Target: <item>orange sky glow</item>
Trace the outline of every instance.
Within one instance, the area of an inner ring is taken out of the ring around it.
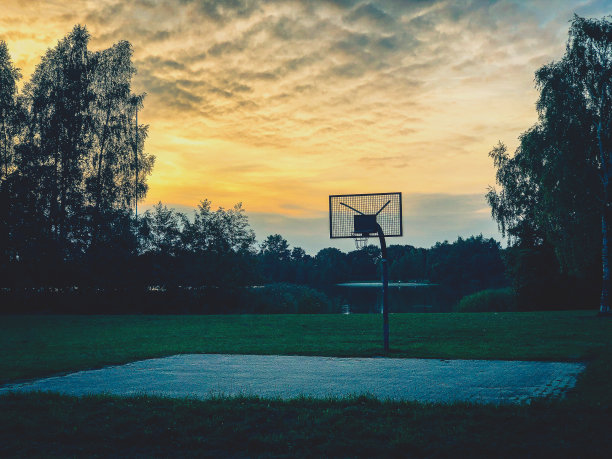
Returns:
[[[103,49],[122,39],[132,42],[137,73],[132,84],[134,91],[148,93],[138,120],[151,126],[145,149],[157,157],[146,200],[140,204],[144,209],[159,201],[184,211],[206,198],[225,208],[242,201],[260,240],[275,232],[312,252],[334,244],[327,239],[327,198],[329,194],[399,191],[404,192],[405,237],[391,242],[427,246],[441,240],[481,233],[500,238],[483,197],[489,185],[494,185],[494,170],[487,154],[500,139],[513,151],[519,135],[536,121],[534,70],[562,56],[572,14],[598,18],[611,12],[612,1],[381,1],[343,0],[311,1],[197,0],[72,1],[4,0],[0,26],[0,40],[6,41],[13,60],[27,81],[45,50],[53,46],[77,24],[85,24],[91,34],[90,49]]]

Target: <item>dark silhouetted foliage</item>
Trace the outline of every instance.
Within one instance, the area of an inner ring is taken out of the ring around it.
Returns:
[[[499,288],[507,285],[507,281],[499,243],[492,239],[486,239],[482,235],[475,237],[465,239],[459,238],[453,244],[446,242],[438,243],[430,249],[427,255],[427,277],[430,281],[444,285],[448,300],[453,303],[468,294],[489,288]]]
[[[534,250],[534,260],[552,248],[557,261],[543,271],[531,273],[542,276],[542,289],[552,297],[537,299],[540,306],[548,306],[555,298],[554,290],[547,290],[550,276],[567,279],[584,287],[587,291],[600,289],[600,312],[610,312],[609,234],[612,223],[612,194],[610,189],[612,176],[612,24],[609,19],[587,19],[575,16],[571,23],[565,55],[559,60],[543,66],[535,74],[536,87],[541,92],[537,104],[538,122],[520,136],[520,145],[512,157],[501,143],[490,152],[497,170],[496,180],[501,190],[490,189],[487,198],[502,232],[507,233],[518,251]],[[510,270],[522,279],[530,275],[519,270],[523,267],[530,269],[531,264],[521,255],[510,259],[522,261]],[[598,271],[603,274],[598,283],[592,276]],[[584,300],[592,301],[593,295],[589,292]],[[535,299],[534,293],[524,293]],[[525,282],[517,281],[523,289]]]
[[[312,256],[299,247],[292,247],[279,233],[268,236],[257,248],[256,239],[242,205],[213,209],[211,202],[204,198],[192,215],[186,215],[160,203],[136,218],[136,204],[146,196],[148,178],[155,159],[144,150],[148,127],[137,123],[138,110],[143,106],[144,94],[134,94],[130,88],[135,69],[130,42],[121,41],[106,49],[93,52],[88,49],[89,34],[85,27],[77,26],[44,55],[31,78],[18,93],[19,71],[12,64],[6,43],[0,41],[0,244],[0,293],[3,311],[22,312],[122,313],[339,312],[338,302],[320,291],[350,280],[379,280],[381,251],[375,244],[347,253],[327,247]],[[439,244],[430,249],[391,245],[388,251],[391,280],[433,280],[452,290],[451,301],[475,291],[504,285],[499,243],[479,237]]]
[[[516,296],[512,288],[504,288],[502,289],[491,289],[485,290],[468,295],[462,298],[459,302],[453,309],[456,312],[503,312],[516,311],[517,307]]]

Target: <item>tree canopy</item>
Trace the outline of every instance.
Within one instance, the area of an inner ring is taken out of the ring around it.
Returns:
[[[15,82],[19,75],[10,63],[5,43],[0,43],[0,77],[2,81],[0,104],[3,128],[2,149],[3,171],[0,188],[4,219],[3,243],[6,261],[17,260],[46,264],[78,259],[93,253],[99,254],[99,247],[107,247],[122,231],[129,240],[129,215],[135,202],[146,195],[146,179],[153,167],[154,157],[143,150],[148,127],[136,124],[135,113],[142,105],[144,95],[132,94],[131,82],[135,69],[132,63],[132,48],[128,42],[120,42],[107,49],[93,52],[88,50],[89,34],[85,27],[76,25],[71,32],[45,53],[30,79],[18,96]]]
[[[563,272],[579,277],[586,277],[591,274],[593,265],[600,263],[603,273],[602,286],[601,311],[609,311],[609,287],[608,246],[611,201],[610,182],[612,174],[612,24],[609,19],[587,19],[575,16],[571,22],[565,56],[558,61],[545,65],[535,73],[535,82],[540,94],[537,104],[538,122],[520,136],[520,144],[513,156],[508,154],[505,146],[501,143],[490,152],[497,170],[496,180],[502,189],[490,189],[487,198],[501,231],[509,236],[515,245],[537,247],[551,243]]]

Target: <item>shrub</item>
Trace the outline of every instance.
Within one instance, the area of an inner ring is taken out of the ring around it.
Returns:
[[[251,292],[247,297],[250,303],[248,308],[249,312],[258,313],[325,313],[338,312],[340,309],[325,293],[307,286],[285,283],[275,283],[256,288],[250,288]]]
[[[453,309],[456,312],[495,312],[516,311],[516,296],[512,288],[503,288],[501,289],[490,289],[477,292],[463,297]]]

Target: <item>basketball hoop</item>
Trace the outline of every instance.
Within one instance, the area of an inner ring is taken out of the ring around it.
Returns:
[[[354,238],[355,246],[357,250],[360,250],[367,246],[368,241],[368,237],[358,236]]]
[[[388,278],[387,249],[385,237],[399,237],[403,236],[402,219],[402,200],[400,191],[391,193],[381,193],[338,195],[329,195],[329,210],[330,238],[353,238],[357,249],[363,249],[366,245],[369,237],[379,237],[381,250],[382,290],[383,338],[383,347],[385,354],[389,352]]]

